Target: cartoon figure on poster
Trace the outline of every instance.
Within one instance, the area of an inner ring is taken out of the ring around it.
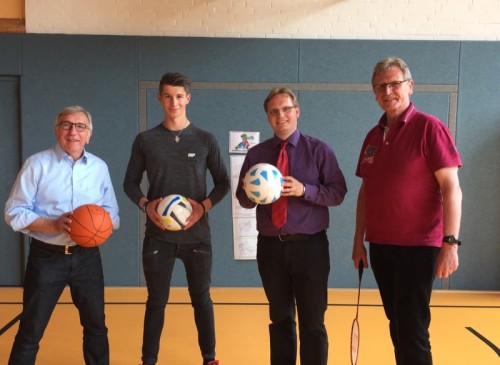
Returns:
[[[250,136],[250,137],[245,133],[244,133],[240,135],[242,141],[235,146],[235,150],[239,150],[241,149],[248,150],[250,147],[251,146],[249,140],[253,140],[253,136]]]
[[[259,143],[259,132],[246,132],[230,131],[230,153],[246,153],[250,148]]]

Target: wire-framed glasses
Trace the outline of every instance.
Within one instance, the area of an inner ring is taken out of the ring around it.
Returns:
[[[63,121],[58,124],[62,129],[68,131],[72,129],[73,127],[74,126],[77,132],[83,132],[90,128],[89,126],[83,123],[74,123],[67,121]]]
[[[268,113],[269,115],[274,116],[278,116],[281,112],[285,114],[289,113],[290,112],[297,107],[295,106],[285,106],[280,109],[278,108],[269,110]]]
[[[375,91],[380,92],[384,92],[386,89],[391,90],[396,90],[400,88],[402,84],[408,81],[410,81],[410,79],[405,79],[405,80],[389,82],[389,83],[374,84],[372,85]]]

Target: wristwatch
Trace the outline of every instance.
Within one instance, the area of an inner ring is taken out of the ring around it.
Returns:
[[[146,213],[146,209],[149,202],[147,199],[142,205],[141,207],[140,205],[140,210],[144,213]]]
[[[461,245],[461,241],[456,238],[455,237],[454,235],[450,235],[448,236],[444,236],[443,238],[443,242],[447,243],[451,245],[453,244],[457,244],[459,246]]]

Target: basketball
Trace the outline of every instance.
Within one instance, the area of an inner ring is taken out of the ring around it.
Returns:
[[[101,245],[108,239],[112,232],[112,222],[109,213],[103,208],[94,204],[87,204],[76,208],[71,215],[70,232],[71,239],[80,246],[89,247],[95,247]]]
[[[282,185],[284,181],[282,174],[275,166],[265,163],[260,163],[251,167],[246,174],[244,178],[244,186],[247,197],[252,201],[258,204],[271,204],[281,197]]]
[[[193,210],[192,206],[188,200],[184,196],[176,194],[172,194],[162,199],[158,205],[157,210],[158,214],[161,216],[163,225],[167,230],[174,231],[179,231],[185,227],[187,218],[191,215]]]

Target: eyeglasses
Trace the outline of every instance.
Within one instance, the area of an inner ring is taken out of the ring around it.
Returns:
[[[268,111],[268,114],[272,116],[279,116],[281,112],[285,114],[289,113],[290,112],[297,107],[295,106],[286,106],[280,109],[273,109]]]
[[[374,84],[373,87],[377,92],[383,92],[387,89],[394,90],[398,90],[404,82],[410,81],[410,79],[404,79],[406,80],[399,81],[395,81],[387,83],[378,84]]]
[[[91,128],[87,125],[83,123],[74,123],[67,121],[62,121],[64,122],[60,122],[59,125],[62,129],[68,131],[75,127],[77,132],[84,132],[88,129],[90,130]]]

